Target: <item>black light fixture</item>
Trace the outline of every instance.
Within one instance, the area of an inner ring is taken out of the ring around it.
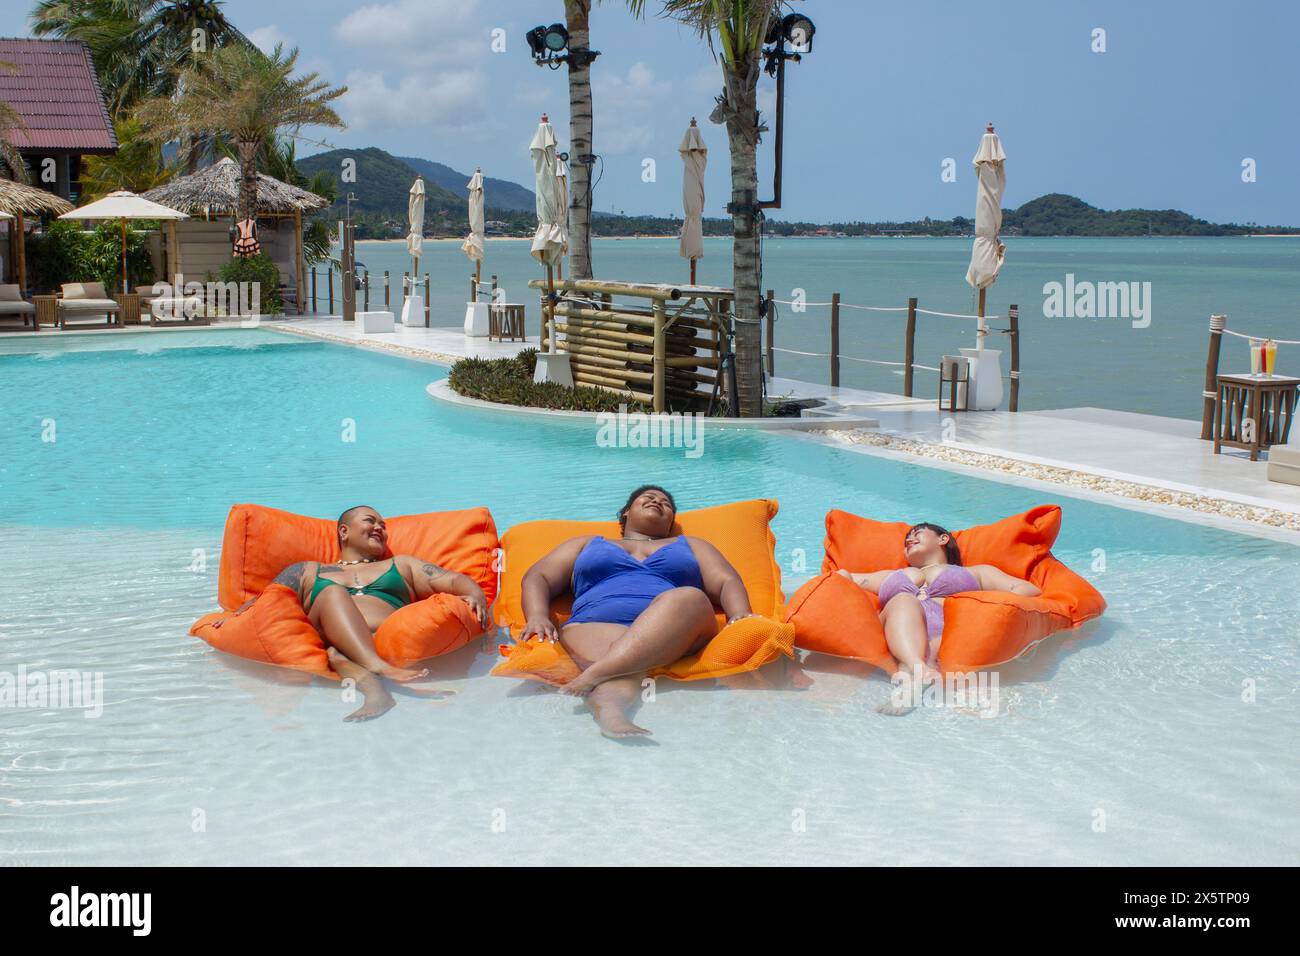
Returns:
[[[815,26],[809,17],[798,13],[790,13],[782,17],[772,16],[764,42],[770,45],[762,51],[765,72],[776,79],[776,124],[774,149],[773,200],[756,202],[755,211],[767,208],[781,208],[784,108],[784,71],[786,60],[801,62],[802,54],[811,52]]]
[[[569,49],[570,35],[563,23],[554,23],[549,26],[540,25],[527,32],[526,39],[535,62],[539,66],[545,65],[555,70],[566,63],[577,69],[589,66],[600,53],[585,47]]]

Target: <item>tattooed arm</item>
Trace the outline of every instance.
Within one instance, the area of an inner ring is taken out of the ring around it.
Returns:
[[[483,627],[487,628],[490,623],[490,616],[485,596],[481,588],[469,577],[411,556],[403,555],[398,560],[409,581],[413,582],[415,600],[421,600],[433,594],[442,593],[457,596],[465,600]]]
[[[304,593],[303,588],[304,580],[310,579],[314,582],[315,575],[319,565],[315,562],[298,562],[287,567],[278,574],[271,584],[282,584],[295,592],[301,602]],[[234,612],[234,616],[240,615],[255,603],[258,598],[254,597],[247,600]],[[214,627],[220,627],[224,620],[214,622]]]

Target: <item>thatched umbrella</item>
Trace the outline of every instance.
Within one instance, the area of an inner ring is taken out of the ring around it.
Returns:
[[[12,227],[13,257],[17,263],[17,278],[21,289],[26,292],[25,216],[46,214],[60,215],[74,209],[71,203],[48,191],[0,178],[0,211],[14,216],[16,220]]]
[[[242,178],[240,164],[227,157],[192,174],[175,179],[142,195],[146,198],[192,215],[206,218],[237,215]],[[262,173],[257,173],[256,213],[260,216],[293,218],[295,226],[295,266],[299,312],[303,305],[305,267],[302,234],[302,213],[327,208],[331,203],[319,195],[281,181]],[[176,244],[173,263],[179,260],[179,245],[173,228],[173,240]],[[180,271],[175,264],[172,271]]]

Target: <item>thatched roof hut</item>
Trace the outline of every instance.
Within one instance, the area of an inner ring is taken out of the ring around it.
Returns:
[[[196,216],[233,216],[237,209],[241,183],[241,171],[238,163],[228,157],[190,175],[178,178],[143,194],[147,199]],[[258,172],[257,195],[257,215],[262,216],[289,216],[326,208],[331,203],[315,194]]]
[[[46,190],[22,184],[8,179],[0,178],[0,211],[12,214],[34,215],[49,214],[57,216],[72,211],[74,207],[71,203]]]

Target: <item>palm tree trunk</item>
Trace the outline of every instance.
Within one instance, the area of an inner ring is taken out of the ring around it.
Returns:
[[[740,417],[759,417],[763,414],[760,325],[761,271],[759,226],[752,212],[733,214],[733,272],[735,332],[735,367]],[[743,64],[744,74],[739,76],[730,69],[725,70],[726,94],[732,112],[728,114],[727,127],[731,163],[732,203],[753,205],[757,200],[757,165],[758,117],[756,105],[757,71]]]
[[[569,72],[570,119],[570,171],[569,244],[570,274],[573,279],[593,278],[590,241],[591,215],[589,199],[591,167],[580,162],[577,157],[592,152],[593,112],[589,64],[576,68],[570,63]],[[586,49],[589,43],[589,14],[592,0],[565,0],[566,27],[570,35],[570,49]]]
[[[242,221],[246,219],[255,218],[256,212],[257,184],[257,170],[256,161],[260,140],[242,141],[238,144],[238,152],[241,170],[241,183],[237,211],[237,220]]]

